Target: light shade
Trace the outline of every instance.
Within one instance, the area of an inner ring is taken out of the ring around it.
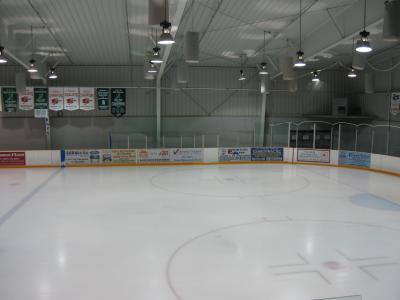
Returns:
[[[280,69],[282,73],[282,76],[283,80],[291,80],[295,79],[296,75],[293,68],[293,57],[289,56],[281,56],[279,60]]]
[[[156,64],[161,64],[163,61],[160,55],[160,50],[162,50],[158,47],[154,47],[156,48],[153,48],[153,54],[150,60],[151,63]]]
[[[4,47],[0,46],[0,63],[7,63],[7,59],[5,58],[4,51]]]
[[[312,81],[315,82],[319,82],[320,81],[318,72],[316,71],[314,71],[312,77]]]
[[[240,70],[240,77],[238,79],[239,81],[243,81],[247,79],[244,74],[243,70]]]
[[[148,73],[157,73],[158,71],[156,67],[153,63],[150,62],[150,66],[148,70]]]
[[[150,73],[148,72],[150,68],[150,60],[153,56],[153,51],[149,50],[145,52],[144,61],[143,63],[144,79],[149,80],[154,80],[156,77],[156,73]]]
[[[38,71],[38,70],[35,65],[35,60],[32,59],[28,62],[30,63],[29,67],[27,71],[30,73],[37,73]]]
[[[199,33],[190,31],[185,33],[185,37],[184,48],[184,53],[185,61],[188,63],[199,63]]]
[[[162,33],[159,39],[158,44],[163,45],[170,45],[175,43],[175,42],[170,32],[171,23],[167,22],[169,21],[164,21],[160,24],[162,27]]]
[[[58,77],[57,72],[56,74],[55,68],[51,68],[50,72],[48,76],[49,79],[57,79]]]
[[[262,62],[260,66],[259,73],[261,75],[268,75],[267,66],[268,65],[264,62]]]
[[[368,39],[369,33],[369,32],[365,31],[360,32],[360,39],[357,41],[356,46],[356,51],[362,53],[367,53],[372,51],[372,48]]]
[[[353,69],[348,73],[347,77],[348,75],[348,78],[356,78],[357,76],[357,74],[356,74],[354,69]]]
[[[305,67],[306,65],[306,64],[304,60],[304,53],[302,51],[298,51],[297,54],[297,59],[295,63],[294,62],[294,67]]]
[[[393,42],[400,41],[400,23],[398,19],[400,15],[400,1],[396,0],[394,1],[385,1],[384,6],[384,17],[383,34],[383,38],[386,42],[387,41]]]

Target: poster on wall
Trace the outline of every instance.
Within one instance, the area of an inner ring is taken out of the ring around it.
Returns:
[[[79,88],[64,88],[64,109],[70,111],[74,111],[79,109]]]
[[[347,151],[343,151],[343,150],[339,152],[339,165],[346,165],[357,166],[361,167],[370,168],[371,164],[371,154],[369,153],[359,152]]]
[[[102,150],[101,153],[101,162],[105,164],[115,164],[132,163],[136,163],[136,150],[132,149],[114,149],[110,150]]]
[[[99,150],[64,150],[62,156],[62,161],[65,165],[84,164],[99,164],[101,161],[101,154]]]
[[[123,88],[112,88],[111,91],[111,114],[118,118],[123,116],[126,112],[126,90]]]
[[[400,92],[396,92],[391,94],[391,112],[395,117],[400,111]]]
[[[34,88],[34,108],[37,109],[48,109],[48,88]]]
[[[3,151],[5,152],[0,152],[0,166],[21,166],[26,165],[26,159],[25,152],[17,152]]]
[[[17,110],[18,96],[16,90],[16,88],[9,88],[5,87],[7,88],[2,88],[1,93],[2,91],[2,96],[4,107],[4,112],[16,112]]]
[[[203,160],[203,149],[189,148],[187,149],[177,148],[175,149],[170,149],[170,158],[171,162],[202,162]]]
[[[221,148],[217,151],[219,151],[219,161],[223,162],[236,161],[251,161],[251,148],[247,148],[241,147],[243,148]]]
[[[80,93],[79,98],[80,103],[79,105],[81,110],[87,111],[94,110],[95,108],[95,89],[93,88],[80,88]]]
[[[138,155],[138,162],[141,163],[152,163],[169,162],[170,160],[170,153],[169,149],[144,149],[142,150],[138,150],[137,157]]]
[[[302,162],[309,162],[326,163],[330,163],[330,150],[324,150],[304,149],[298,149],[297,152],[297,161]]]
[[[34,91],[32,87],[26,87],[25,91],[22,93],[18,94],[18,98],[19,108],[21,110],[30,110],[34,109]]]
[[[251,148],[251,160],[254,161],[283,161],[283,148],[279,148],[275,147],[276,148],[268,147],[254,147],[256,148]]]
[[[110,89],[108,88],[97,88],[96,92],[97,98],[98,110],[109,110],[110,91]]]
[[[59,87],[53,87],[49,88],[49,109],[53,111],[59,111],[63,110],[64,106],[64,99],[63,88]]]

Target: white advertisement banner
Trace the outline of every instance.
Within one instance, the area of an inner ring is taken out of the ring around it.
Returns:
[[[170,160],[170,153],[169,149],[144,149],[142,150],[138,150],[137,157],[138,155],[138,162],[141,163],[152,163],[169,162]]]
[[[63,110],[64,106],[64,89],[59,87],[50,87],[49,90],[49,109],[53,111],[59,111]]]
[[[203,149],[186,149],[179,148],[175,149],[170,149],[170,156],[171,162],[202,162],[203,160]]]
[[[395,92],[397,93],[392,93],[391,98],[391,113],[396,116],[400,111],[400,92]]]
[[[101,153],[101,159],[102,163],[107,164],[113,164],[132,163],[136,163],[136,150],[132,149],[113,149],[111,150],[102,150]]]
[[[70,111],[78,110],[79,108],[79,88],[64,88],[64,109]]]
[[[33,110],[34,106],[34,91],[33,87],[26,87],[25,91],[23,93],[19,93],[18,96],[19,109],[22,110]]]
[[[330,163],[330,150],[323,150],[303,149],[298,149],[297,152],[297,161],[302,162],[309,162],[326,163]]]
[[[219,151],[219,161],[223,162],[226,161],[226,162],[233,161],[251,161],[251,148],[245,148],[241,147],[243,148],[220,148]]]
[[[93,88],[80,88],[80,98],[79,96],[80,102],[80,109],[83,110],[87,111],[94,110],[95,108],[95,89]]]
[[[100,164],[100,150],[65,150],[65,165],[84,164]]]

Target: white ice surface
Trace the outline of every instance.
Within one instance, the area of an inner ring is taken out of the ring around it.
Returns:
[[[363,300],[400,300],[400,211],[363,206],[350,201],[355,196],[391,202],[400,203],[400,178],[363,171],[311,166],[269,165],[242,165],[234,166],[154,167],[39,169],[16,169],[0,170],[0,300],[232,300],[309,300],[362,294]]]

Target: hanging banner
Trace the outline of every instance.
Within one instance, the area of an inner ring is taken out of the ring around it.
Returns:
[[[391,98],[391,112],[395,117],[400,111],[400,92],[395,92],[397,93],[392,93]]]
[[[346,165],[357,166],[361,167],[370,168],[371,162],[371,154],[369,153],[358,152],[348,151],[340,151],[339,154],[339,165]]]
[[[97,88],[96,92],[97,96],[98,111],[99,110],[109,110],[110,91],[110,89],[108,88]]]
[[[144,149],[142,150],[138,150],[138,162],[141,163],[152,163],[169,162],[170,160],[170,154],[169,149]]]
[[[26,161],[25,152],[0,152],[0,166],[22,166],[26,164]]]
[[[255,148],[251,148],[251,160],[254,161],[283,161],[283,148],[279,148],[261,147],[257,147]]]
[[[171,162],[202,162],[203,160],[203,149],[190,148],[186,149],[179,148],[175,149],[170,149],[171,152],[170,159]]]
[[[251,161],[251,148],[245,148],[241,147],[243,148],[220,148],[219,151],[219,160],[220,162],[239,161]]]
[[[95,89],[93,88],[80,88],[80,98],[79,96],[80,102],[80,109],[86,111],[94,110],[95,108]]]
[[[111,114],[118,118],[123,116],[126,112],[126,90],[123,88],[112,88],[111,91]]]
[[[34,108],[37,109],[48,109],[48,88],[34,88]]]
[[[16,90],[16,88],[2,88],[2,96],[4,107],[4,112],[16,112],[17,110],[18,96]]]
[[[78,110],[79,108],[79,88],[64,88],[64,109],[70,111]]]
[[[49,88],[49,109],[55,111],[59,111],[63,110],[64,106],[64,99],[63,88],[57,87],[53,87]]]
[[[309,162],[326,163],[330,163],[330,150],[323,150],[303,149],[298,149],[297,152],[297,161],[300,162]]]
[[[30,110],[34,109],[34,91],[32,87],[26,87],[25,91],[24,92],[19,94],[18,97],[19,109],[22,110]]]

